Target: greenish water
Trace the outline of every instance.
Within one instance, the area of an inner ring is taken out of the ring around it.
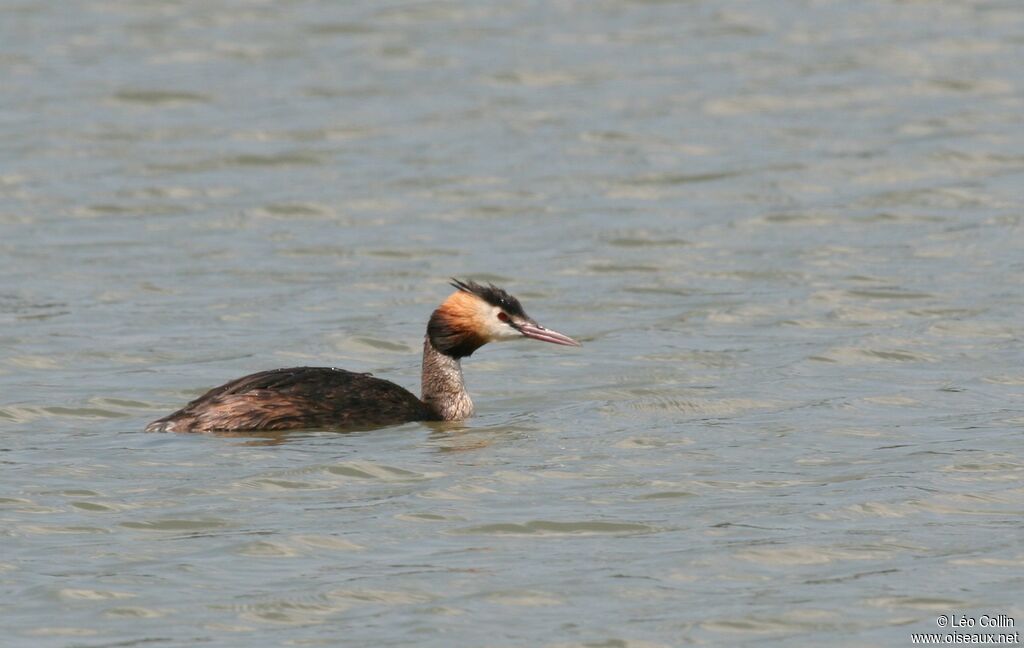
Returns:
[[[0,1],[0,594],[4,645],[33,647],[366,645],[383,646],[904,646],[913,632],[934,632],[938,614],[1006,614],[1024,623],[1024,359],[1021,322],[1024,231],[1024,11],[1016,0],[505,3],[457,2],[82,1],[73,3]],[[417,390],[421,336],[452,275],[503,284],[542,322],[585,342],[582,350],[523,343],[484,348],[464,364],[479,416],[463,425],[415,424],[369,432],[239,436],[144,434],[142,426],[211,386],[258,369],[316,363],[372,372]]]

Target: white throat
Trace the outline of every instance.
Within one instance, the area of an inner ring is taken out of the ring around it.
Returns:
[[[425,336],[422,364],[421,381],[421,399],[429,408],[443,420],[450,421],[464,420],[472,416],[474,412],[473,404],[465,388],[460,361],[437,350],[430,341],[429,336]]]

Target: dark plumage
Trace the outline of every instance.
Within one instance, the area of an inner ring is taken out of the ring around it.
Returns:
[[[334,368],[304,367],[271,370],[245,376],[211,390],[179,410],[148,425],[146,431],[189,432],[345,428],[380,426],[423,420],[462,420],[473,415],[473,403],[465,389],[460,360],[486,343],[526,338],[569,346],[581,346],[574,339],[543,327],[527,316],[518,300],[494,285],[484,286],[471,281],[452,280],[457,289],[433,313],[429,321],[422,356],[422,399],[393,383],[369,375]]]
[[[414,395],[398,385],[366,374],[326,367],[296,367],[259,372],[235,380],[209,391],[173,414],[150,423],[145,431],[165,431],[184,432],[214,430],[278,430],[298,428],[329,428],[395,424],[414,420],[435,420],[439,418]]]
[[[475,295],[493,306],[501,308],[510,316],[527,317],[521,303],[513,296],[504,290],[492,284],[485,286],[472,281],[461,281],[453,278],[451,285],[461,291]]]

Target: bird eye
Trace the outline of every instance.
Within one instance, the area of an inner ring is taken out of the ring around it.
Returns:
[[[499,320],[506,323],[510,321],[510,319],[509,315],[502,311],[499,311],[498,315],[497,316]]]

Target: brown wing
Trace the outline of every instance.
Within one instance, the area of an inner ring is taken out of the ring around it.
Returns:
[[[398,385],[372,376],[334,368],[318,367],[298,367],[260,372],[240,378],[213,389],[189,403],[184,408],[147,426],[146,431],[174,431],[178,432],[304,429],[378,426],[435,418],[416,396]]]

